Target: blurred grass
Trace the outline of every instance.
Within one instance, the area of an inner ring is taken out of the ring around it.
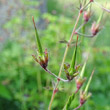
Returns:
[[[35,63],[31,56],[33,53],[36,54],[36,47],[34,35],[34,30],[31,18],[31,15],[35,17],[37,23],[39,20],[40,13],[36,7],[41,3],[37,2],[33,2],[29,1],[27,2],[23,1],[22,4],[24,8],[18,10],[16,15],[10,20],[5,23],[3,28],[11,32],[10,36],[6,42],[3,49],[1,50],[0,59],[0,92],[0,106],[1,110],[16,110],[14,109],[23,110],[44,110],[48,108],[48,106],[52,92],[51,90],[44,89],[44,87],[49,87],[52,89],[52,80],[57,81],[54,78],[40,68],[38,64]],[[88,101],[81,110],[110,110],[110,85],[109,87],[110,81],[110,66],[109,68],[110,62],[110,48],[109,37],[110,33],[109,28],[110,24],[109,19],[110,18],[106,12],[105,17],[103,22],[104,26],[103,30],[99,33],[94,45],[93,48],[91,48],[89,60],[86,69],[85,75],[88,77],[94,67],[96,68],[92,83],[91,82],[90,90],[93,94],[92,98],[88,100]],[[77,2],[75,1],[75,7],[70,12],[69,8],[66,8],[66,14],[64,5],[68,6],[72,3],[66,2],[60,1],[60,2],[53,0],[48,0],[47,4],[48,12],[41,16],[46,21],[47,27],[43,30],[38,29],[41,37],[41,41],[43,45],[43,49],[47,48],[49,52],[49,69],[50,69],[57,74],[60,67],[60,65],[64,51],[65,44],[60,44],[59,41],[62,40],[68,40],[70,35],[77,15],[76,8]],[[52,106],[53,106],[53,110],[61,110],[68,97],[71,92],[75,91],[75,85],[72,81],[69,85],[62,82],[60,85],[60,88],[65,88],[57,94]],[[90,42],[92,42],[92,39],[84,38],[84,42],[81,48],[79,45],[79,52],[78,63],[84,63],[80,58],[88,52]],[[73,48],[70,48],[67,58],[66,62],[70,62],[73,50]],[[97,20],[99,15],[100,9],[99,10],[95,10],[95,14],[93,15],[93,19]],[[78,96],[76,100],[71,106],[72,108],[78,105]],[[89,23],[87,28],[90,27],[93,20],[91,19],[90,23]],[[80,49],[82,49],[83,54],[80,54]],[[65,78],[65,73],[61,76]],[[33,9],[29,7],[35,6]],[[52,13],[56,11],[56,14]]]

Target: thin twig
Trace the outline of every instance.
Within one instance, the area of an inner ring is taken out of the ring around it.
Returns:
[[[91,38],[95,36],[93,35],[89,35],[83,34],[79,32],[77,32],[75,33],[81,36],[87,37]]]
[[[82,107],[82,104],[81,104],[76,108],[72,110],[76,110]]]
[[[86,4],[85,5],[85,6],[80,9],[83,10],[92,2],[90,1]]]
[[[59,80],[60,80],[64,82],[70,82],[72,80],[66,80],[64,79],[59,77],[47,69],[44,69],[44,70]]]
[[[87,22],[85,22],[81,25],[80,26],[78,29],[77,28],[75,32],[77,33]]]
[[[108,12],[109,14],[110,12],[110,10],[105,8],[101,5],[95,1],[94,2],[94,3],[104,10]]]

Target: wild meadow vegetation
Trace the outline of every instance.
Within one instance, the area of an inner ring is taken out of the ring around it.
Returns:
[[[7,30],[9,33],[6,41],[2,44],[3,46],[0,52],[0,110],[78,110],[110,110],[110,57],[110,5],[110,1],[108,0],[103,1],[99,0],[98,1],[90,0],[47,0],[47,7],[45,13],[40,12],[39,8],[42,4],[42,1],[26,0],[21,0],[22,8],[18,9],[14,16],[10,19],[3,25],[3,29]],[[2,43],[2,39],[0,39],[0,43]]]

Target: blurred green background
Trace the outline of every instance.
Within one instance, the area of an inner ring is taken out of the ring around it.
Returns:
[[[79,5],[77,0],[17,0],[0,0],[0,110],[47,110],[51,98],[52,92],[52,81],[57,81],[54,77],[45,72],[33,59],[31,55],[36,53],[36,49],[35,34],[33,25],[31,17],[34,16],[40,37],[43,47],[43,49],[47,48],[49,52],[49,63],[48,68],[57,75],[59,70],[65,48],[66,44],[59,43],[60,40],[68,40],[75,22],[78,13],[78,9]],[[87,54],[90,49],[90,54],[88,62],[86,67],[85,76],[89,77],[93,68],[95,68],[95,73],[91,84],[89,90],[92,94],[92,96],[87,102],[80,110],[110,110],[110,14],[105,12],[101,24],[103,28],[101,32],[94,38],[84,38],[79,47],[78,45],[78,55],[77,60],[78,64],[84,64],[84,58]],[[65,83],[61,82],[59,86],[62,90],[58,92],[56,96],[52,105],[52,110],[62,110],[66,101],[67,101],[68,97],[76,88],[73,80],[71,83]],[[90,30],[89,29],[93,21],[97,21],[98,17],[99,17],[102,10],[94,5],[92,5],[92,10],[93,14],[90,21],[87,25],[87,34]],[[72,46],[70,47],[66,62],[70,63],[73,50]],[[79,103],[79,97],[77,96],[75,100],[71,105],[71,109],[77,107]],[[100,4],[104,4],[107,2],[107,7],[110,7],[110,1],[106,0],[102,1],[100,0],[98,1]],[[63,71],[62,76],[64,78],[66,78]],[[78,25],[82,24],[82,19],[80,19],[80,23]],[[94,42],[92,48],[90,43]],[[80,40],[82,39],[80,35]]]

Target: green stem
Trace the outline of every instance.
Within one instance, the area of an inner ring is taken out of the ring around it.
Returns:
[[[85,27],[86,23],[82,28],[82,33],[85,34],[85,30],[86,26]],[[84,40],[84,35],[81,36],[82,40],[82,44]]]
[[[61,66],[59,71],[59,75],[58,75],[60,78],[62,71],[63,67],[67,54],[69,47],[69,46],[71,43],[73,37],[75,33],[77,25],[81,15],[80,10],[79,13],[74,27],[69,41],[66,47],[64,55]],[[54,99],[55,95],[54,91],[57,87],[59,83],[59,80],[57,80],[56,87],[54,88],[52,96],[50,102],[48,109],[49,110],[51,110],[52,103]]]
[[[63,66],[68,52],[69,47],[71,43],[76,30],[76,28],[78,24],[80,17],[82,13],[80,12],[85,8],[87,7],[85,6],[87,6],[91,3],[89,1],[89,3],[82,8],[79,12],[79,13],[76,20],[75,25],[73,29],[72,34],[71,33],[70,39],[66,47],[64,55],[61,66],[59,71],[59,75],[58,76],[60,77],[62,73]],[[58,79],[55,87],[56,88],[54,88],[52,96],[50,102],[48,109],[49,110],[51,110],[52,103],[54,99],[55,95],[54,90],[58,87],[59,81]]]
[[[38,71],[37,76],[37,81],[38,91],[41,92],[42,90],[42,84],[40,71]]]

